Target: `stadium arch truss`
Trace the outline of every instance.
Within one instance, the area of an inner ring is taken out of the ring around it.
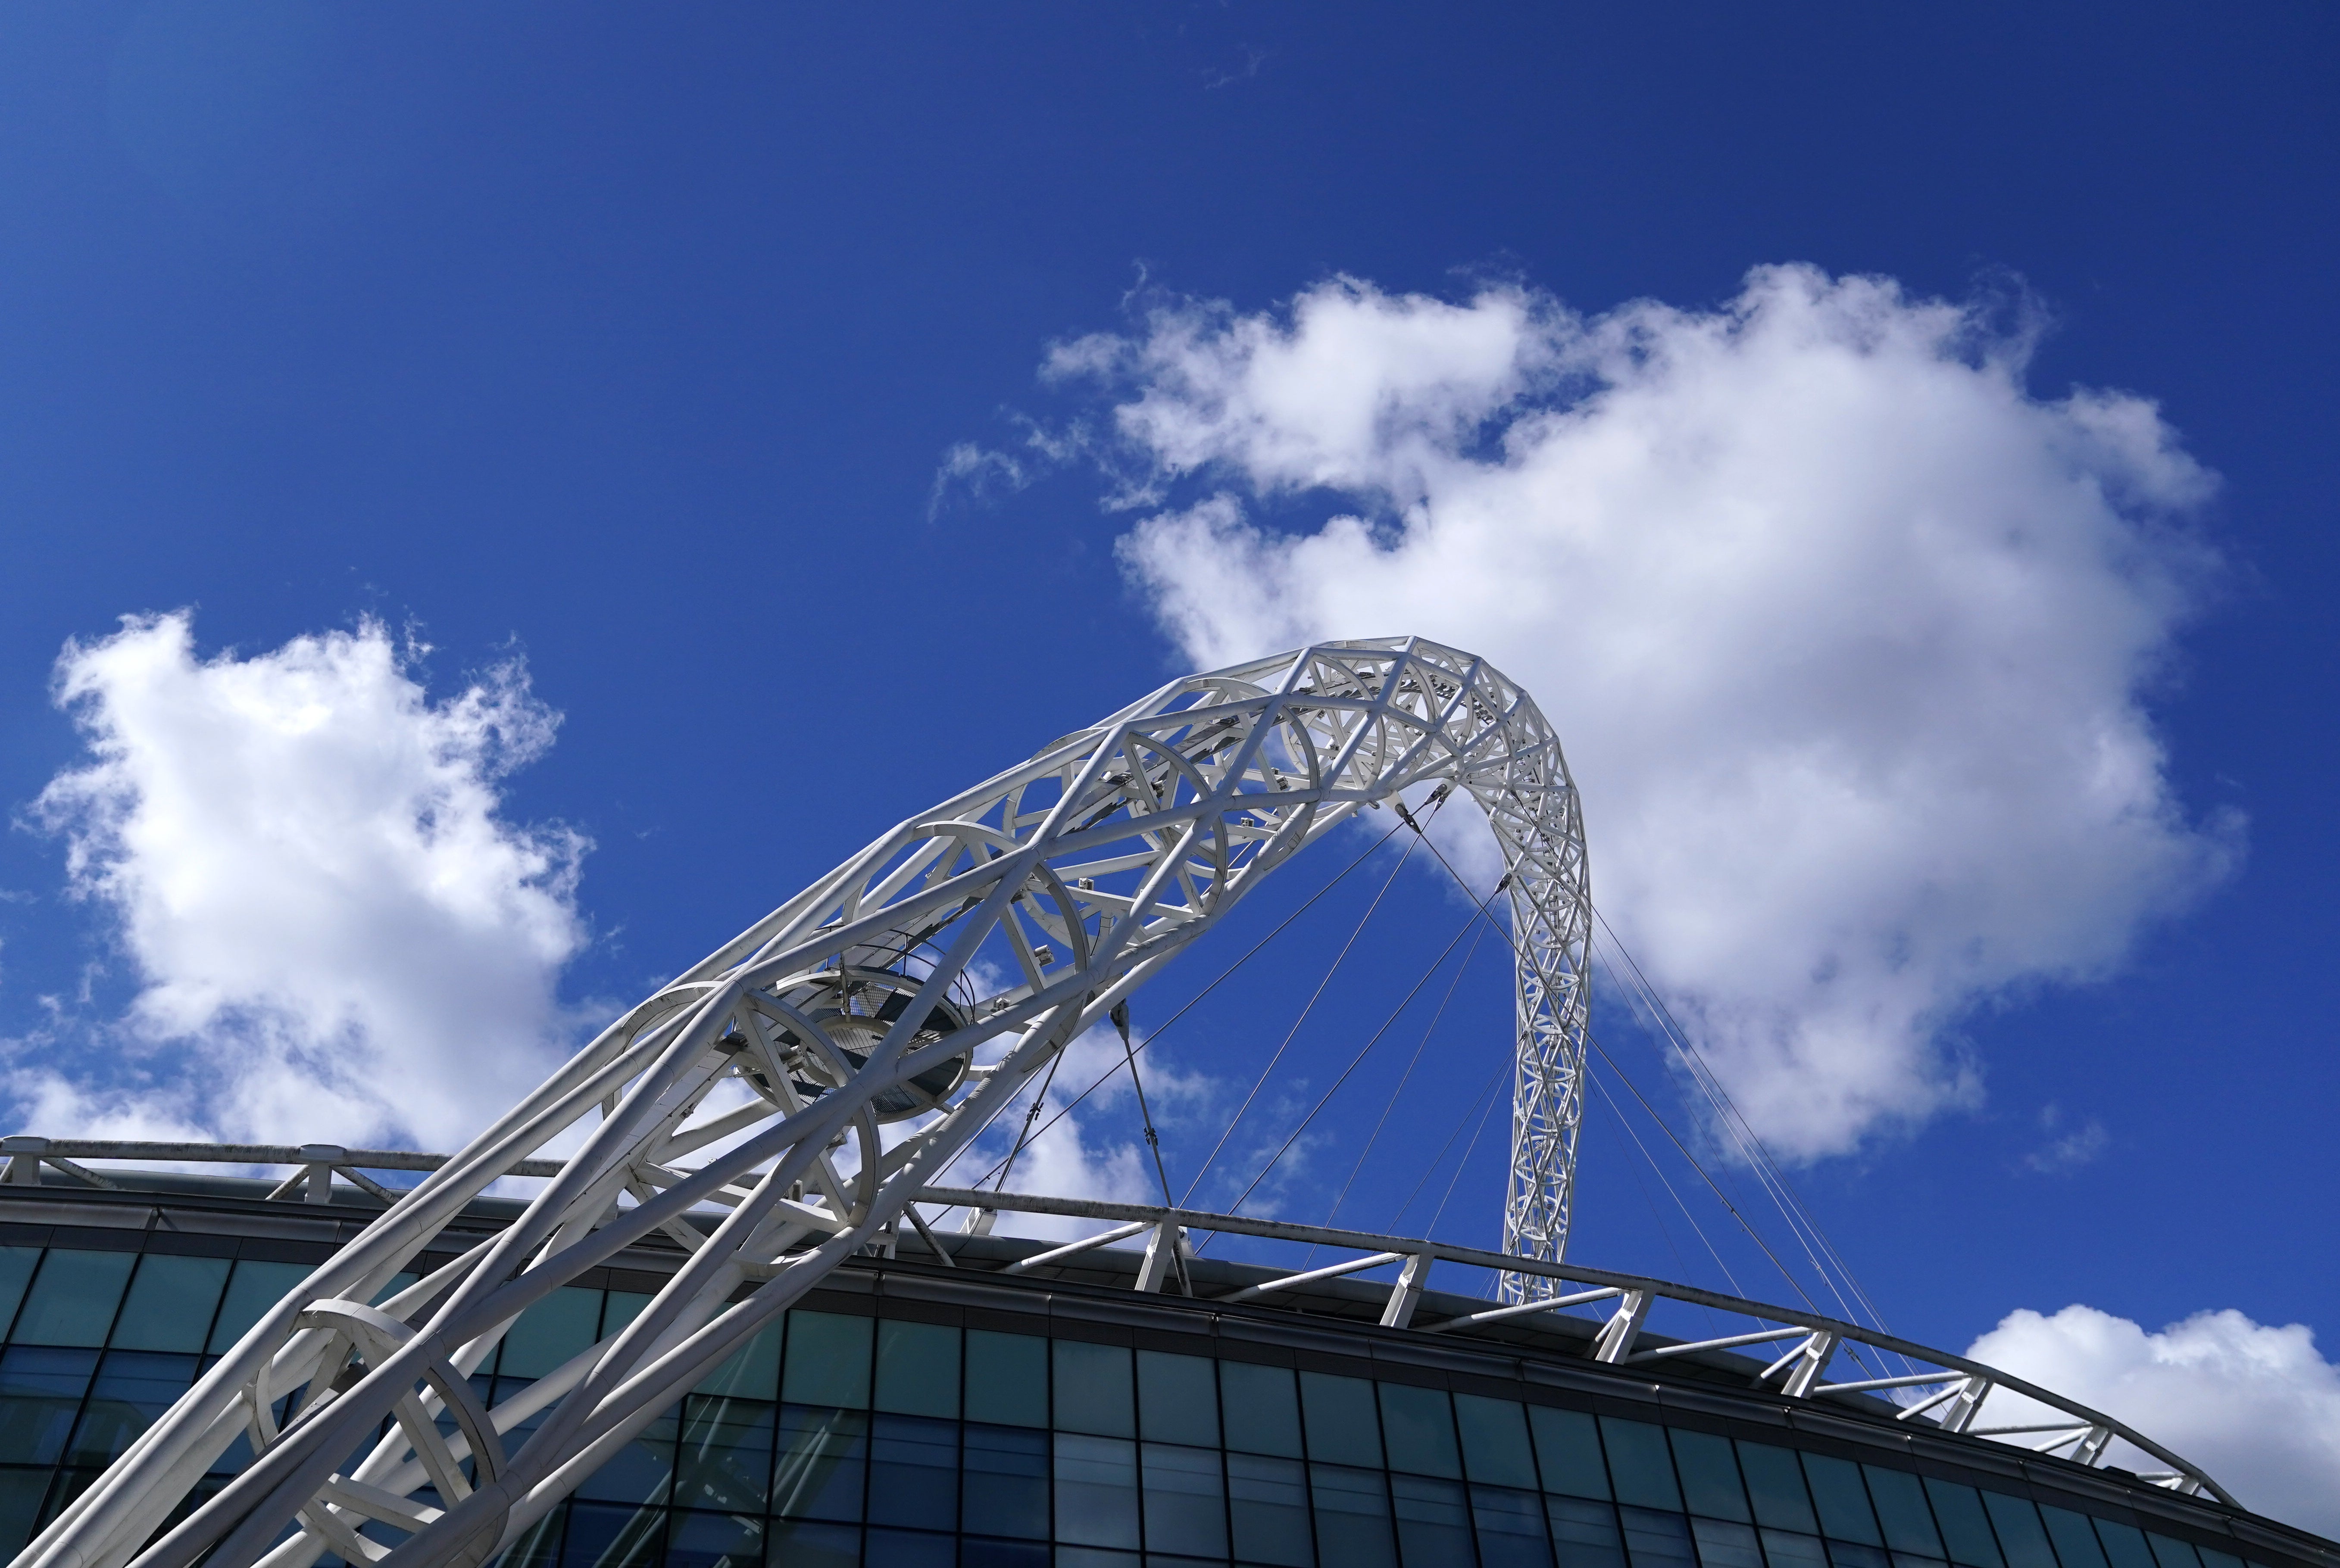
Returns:
[[[838,1262],[872,1242],[1076,1036],[1105,1020],[1266,875],[1356,814],[1418,794],[1466,793],[1482,806],[1505,859],[1518,985],[1518,1050],[1504,1252],[1552,1266],[1565,1249],[1585,1038],[1590,908],[1581,812],[1554,735],[1529,695],[1480,658],[1417,638],[1330,643],[1177,681],[887,833],[630,1011],[276,1305],[27,1550],[39,1568],[303,1567],[320,1558],[473,1568],[545,1511]],[[690,1259],[630,1326],[533,1386],[523,1408],[482,1409],[467,1378],[524,1309],[656,1229],[688,1247]],[[555,1169],[518,1223],[379,1305],[369,1305],[468,1204],[501,1178]],[[249,1433],[256,1458],[232,1484],[157,1539],[150,1539],[238,1435]],[[1515,1307],[1557,1297],[1549,1267],[1505,1272],[1502,1291]],[[1159,1223],[1150,1285],[1175,1277],[1175,1242]],[[536,1431],[511,1453],[501,1435],[542,1411]],[[711,1232],[685,1219],[711,1208],[728,1211]],[[361,1532],[371,1524],[404,1534],[394,1547]],[[552,1147],[576,1149],[555,1168],[538,1158]]]

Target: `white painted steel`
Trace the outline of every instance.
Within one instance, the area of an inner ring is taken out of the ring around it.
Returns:
[[[1504,1247],[1524,1257],[1554,1261],[1564,1250],[1581,1101],[1589,907],[1581,811],[1556,740],[1528,695],[1476,657],[1416,638],[1328,644],[1178,681],[890,832],[628,1013],[289,1294],[26,1550],[36,1568],[305,1567],[330,1549],[411,1568],[471,1568],[544,1513],[828,1269],[875,1238],[1058,1052],[1169,962],[1275,867],[1353,814],[1434,785],[1479,801],[1503,851],[1518,954],[1518,1062]],[[692,1250],[690,1259],[632,1323],[480,1424],[459,1390],[522,1309],[654,1229]],[[383,1324],[329,1308],[370,1301],[476,1197],[554,1147],[577,1149],[511,1228],[380,1307]],[[150,1545],[143,1545],[238,1434],[249,1430],[257,1457],[229,1486]],[[357,1176],[348,1152],[314,1146],[284,1191],[328,1198],[334,1171]],[[1506,1298],[1524,1301],[1550,1288],[1544,1270],[1507,1273]],[[459,1429],[442,1440],[415,1435],[451,1398]],[[550,1402],[543,1422],[511,1453],[501,1435]],[[411,1494],[436,1484],[445,1511],[424,1518]],[[684,1220],[708,1209],[729,1210],[710,1233]],[[358,1533],[372,1524],[403,1535],[392,1547]],[[446,1478],[470,1455],[476,1489]],[[297,1390],[278,1431],[272,1407]]]

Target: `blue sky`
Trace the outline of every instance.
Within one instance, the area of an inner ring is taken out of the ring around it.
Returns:
[[[1597,897],[1714,1049],[1889,1320],[1917,1338],[1963,1346],[2016,1309],[2085,1306],[2154,1332],[2207,1310],[2243,1314],[2151,1341],[2070,1317],[2006,1346],[2214,1443],[2222,1408],[2172,1367],[2275,1366],[2266,1395],[2340,1454],[2340,1381],[2285,1324],[2333,1336],[2332,980],[2333,417],[2335,21],[2319,7],[1725,11],[1255,6],[819,12],[144,5],[16,10],[0,29],[0,1024],[16,1123],[118,1116],[124,1085],[188,1125],[227,1125],[183,1080],[189,1060],[273,1062],[235,1131],[299,1141],[340,1061],[455,1050],[488,1019],[512,1080],[898,819],[1247,637],[1472,631],[1541,693],[1585,780]],[[1161,1045],[1170,1160],[1190,1170],[1371,895],[1365,869]],[[1463,908],[1416,857],[1273,1087],[1296,1116],[1455,929]],[[1508,1001],[1482,952],[1404,1102],[1427,1130],[1366,1172],[1344,1221],[1384,1224],[1501,1053]],[[1590,1119],[1578,1257],[1716,1282],[1705,1254],[1611,1117]],[[1381,1047],[1277,1196],[1294,1215],[1325,1209],[1404,1064]],[[1441,1234],[1492,1234],[1500,1125],[1457,1181]],[[1613,1013],[1603,1040],[1689,1136],[1697,1121],[1652,1048]],[[1066,1177],[1108,1181],[1132,1129],[1118,1100],[1086,1117]],[[1730,772],[1786,745],[1817,761],[1768,815]],[[1246,917],[1261,932],[1347,857],[1329,844]],[[1712,1204],[1692,1208],[1751,1295],[1775,1294]],[[429,1142],[478,1109],[458,1095],[388,1130]],[[2285,1501],[2283,1456],[2234,1449]],[[1342,424],[1360,387],[1389,418]]]

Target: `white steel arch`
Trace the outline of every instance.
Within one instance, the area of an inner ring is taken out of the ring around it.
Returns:
[[[890,832],[628,1013],[291,1292],[26,1550],[23,1568],[303,1568],[330,1551],[353,1564],[472,1568],[550,1508],[711,1368],[893,1219],[1075,1036],[1104,1019],[1282,862],[1354,814],[1423,784],[1468,792],[1484,809],[1504,855],[1518,955],[1518,1063],[1505,1251],[1556,1263],[1566,1243],[1586,1021],[1589,902],[1581,811],[1555,737],[1527,694],[1474,656],[1411,638],[1327,644],[1178,681]],[[492,1411],[481,1407],[467,1379],[523,1309],[656,1228],[693,1256],[631,1324]],[[377,1307],[372,1302],[475,1197],[551,1148],[579,1145],[517,1222]],[[241,1432],[257,1456],[225,1489],[150,1545],[144,1544]],[[1552,1275],[1507,1275],[1511,1300],[1551,1296]],[[681,1217],[710,1207],[729,1211],[710,1235]],[[509,1453],[504,1435],[550,1406],[532,1435]]]

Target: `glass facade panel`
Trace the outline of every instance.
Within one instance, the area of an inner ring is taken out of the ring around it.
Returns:
[[[1314,1562],[1310,1524],[1308,1486],[1304,1467],[1297,1460],[1232,1452],[1225,1456],[1233,1550],[1238,1561],[1280,1568],[1310,1568]]]
[[[1758,1531],[1770,1568],[1829,1568],[1827,1552],[1820,1539],[1810,1534],[1766,1527]]]
[[[2035,1505],[2028,1499],[1986,1491],[1980,1494],[2009,1568],[2059,1568]]]
[[[972,1533],[1045,1541],[1049,1532],[1049,1450],[1046,1434],[1018,1428],[969,1424],[964,1429],[964,1484],[962,1488],[962,1527]]]
[[[1470,1489],[1472,1519],[1482,1568],[1550,1568],[1552,1559],[1547,1538],[1542,1500],[1536,1493],[1473,1484]]]
[[[1334,1564],[1339,1568],[1397,1568],[1383,1474],[1378,1470],[1313,1463],[1309,1467],[1313,1509],[1320,1563]]]
[[[0,1469],[0,1552],[14,1556],[32,1536],[51,1480],[51,1472],[45,1469]]]
[[[1891,1560],[1883,1548],[1830,1539],[1826,1543],[1831,1568],[1891,1568]]]
[[[1055,1379],[1055,1425],[1058,1430],[1121,1438],[1136,1436],[1131,1351],[1124,1346],[1057,1340],[1052,1346]]]
[[[865,1533],[863,1568],[955,1568],[958,1561],[958,1545],[956,1536],[877,1528],[873,1526]]]
[[[1145,1443],[1141,1452],[1145,1546],[1149,1552],[1221,1559],[1228,1555],[1226,1509],[1218,1449]]]
[[[2006,1568],[1999,1549],[1976,1488],[1928,1476],[1923,1483],[1950,1561],[1968,1568]]]
[[[946,1326],[884,1319],[878,1324],[875,1409],[901,1415],[954,1419],[959,1415],[960,1367],[960,1337],[958,1330]]]
[[[655,1508],[636,1508],[580,1501],[571,1504],[560,1560],[562,1568],[651,1568],[659,1560],[663,1545],[665,1511]]]
[[[1811,1506],[1796,1452],[1769,1445],[1740,1441],[1735,1445],[1756,1523],[1762,1526],[1808,1535],[1818,1533],[1819,1527]]]
[[[1048,1378],[1047,1341],[1038,1336],[970,1329],[965,1335],[965,1418],[991,1425],[1044,1427],[1048,1424]]]
[[[1525,1407],[1518,1402],[1459,1392],[1453,1398],[1466,1473],[1472,1483],[1532,1490],[1539,1484],[1528,1432]]]
[[[1382,1464],[1382,1451],[1373,1384],[1363,1379],[1303,1371],[1300,1384],[1309,1458],[1333,1464],[1379,1468]]]
[[[1224,1361],[1219,1366],[1219,1380],[1225,1413],[1225,1443],[1231,1450],[1297,1458],[1303,1454],[1295,1373],[1287,1368]]]
[[[1059,1542],[1135,1550],[1140,1543],[1135,1443],[1127,1440],[1060,1432],[1056,1438],[1054,1462],[1056,1537]]]
[[[954,1528],[958,1516],[959,1465],[957,1422],[880,1413],[873,1417],[868,1517],[871,1524],[944,1532]]]
[[[2191,1544],[2157,1533],[2147,1533],[2147,1542],[2159,1568],[2201,1568],[2201,1560]]]
[[[1884,1543],[1858,1465],[1849,1461],[1805,1452],[1800,1455],[1823,1534],[1831,1540],[1879,1547]],[[2063,1568],[2076,1568],[2067,1561]]]
[[[42,1249],[37,1247],[0,1247],[0,1334],[5,1334],[12,1324],[26,1287],[38,1263]]]
[[[259,1320],[260,1317],[312,1271],[303,1265],[245,1259],[235,1264],[205,1348],[213,1355],[227,1351]]]
[[[2062,1568],[2108,1568],[2103,1551],[2088,1519],[2079,1513],[2044,1504],[2039,1510]]]
[[[556,1290],[524,1311],[506,1336],[495,1368],[503,1375],[529,1378],[543,1377],[595,1342],[600,1315],[602,1291],[566,1287]]]
[[[669,1528],[666,1556],[667,1568],[762,1568],[765,1549],[764,1521],[734,1514],[685,1510],[675,1513]]]
[[[192,1355],[115,1351],[107,1354],[92,1386],[65,1460],[71,1464],[102,1468],[123,1452],[194,1382],[198,1358]]]
[[[2206,1568],[2242,1568],[2242,1560],[2233,1554],[2209,1547],[2197,1547],[2196,1551]]]
[[[1149,1441],[1215,1447],[1220,1443],[1216,1376],[1213,1362],[1207,1357],[1140,1349],[1136,1355],[1141,1435]]]
[[[1630,1568],[1691,1568],[1696,1562],[1687,1517],[1680,1514],[1631,1506],[1620,1506],[1619,1514]]]
[[[959,1568],[1048,1568],[1051,1561],[1049,1548],[1041,1543],[969,1537],[962,1540],[959,1549]]]
[[[10,1338],[16,1344],[94,1347],[104,1344],[137,1256],[134,1253],[85,1251],[51,1248],[34,1277]]]
[[[1624,1550],[1615,1509],[1607,1503],[1551,1494],[1545,1501],[1558,1568],[1625,1568]]]
[[[1538,1405],[1530,1407],[1530,1423],[1544,1491],[1572,1496],[1606,1500],[1611,1495],[1594,1417],[1587,1414]]]
[[[1694,1516],[1691,1524],[1700,1568],[1764,1568],[1764,1561],[1754,1528],[1748,1524],[1717,1518]]]
[[[783,1326],[777,1321],[761,1329],[702,1380],[695,1391],[699,1394],[771,1403],[778,1398]],[[604,1333],[616,1333],[617,1329],[605,1329]]]
[[[1864,1464],[1863,1470],[1888,1548],[1897,1553],[1909,1553],[1939,1561],[1945,1556],[1919,1478],[1911,1474]]]
[[[2144,1538],[2143,1532],[2131,1524],[2098,1518],[2094,1521],[2098,1537],[2112,1568],[2157,1568],[2154,1557]]]
[[[773,1452],[774,1406],[768,1402],[694,1395],[686,1398],[679,1428],[674,1503],[681,1506],[761,1514],[767,1511]]]
[[[1669,1430],[1684,1502],[1692,1514],[1744,1524],[1752,1519],[1730,1438],[1676,1428]]]
[[[1450,1399],[1444,1390],[1384,1383],[1377,1385],[1388,1466],[1394,1470],[1459,1480],[1462,1474]]]
[[[1605,1416],[1599,1419],[1617,1502],[1642,1508],[1679,1512],[1682,1505],[1674,1475],[1664,1427],[1650,1424]]]
[[[868,1459],[868,1416],[861,1411],[826,1406],[782,1405],[771,1492],[773,1513],[798,1518],[856,1523],[860,1519]]]
[[[0,1464],[53,1465],[61,1462],[98,1358],[94,1350],[15,1345],[0,1353]]]
[[[791,1404],[864,1410],[869,1405],[873,1318],[807,1310],[788,1313],[782,1398]]]
[[[201,1352],[232,1266],[228,1259],[151,1254],[140,1261],[110,1341],[118,1349],[190,1353]]]
[[[669,1415],[657,1421],[580,1485],[576,1495],[588,1501],[618,1504],[662,1504],[669,1499],[675,1457],[677,1421]]]
[[[776,1520],[770,1529],[769,1563],[788,1568],[856,1568],[860,1560],[860,1531],[849,1525],[814,1523],[798,1520]]]
[[[1401,1562],[1408,1568],[1465,1568],[1473,1562],[1473,1532],[1464,1488],[1457,1482],[1414,1474],[1393,1474],[1390,1483]]]

